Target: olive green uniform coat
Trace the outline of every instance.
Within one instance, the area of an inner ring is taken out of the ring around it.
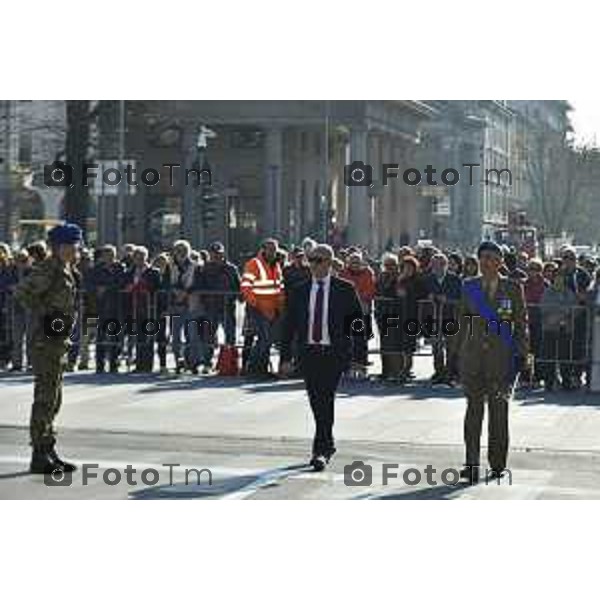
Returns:
[[[494,298],[489,298],[485,295],[488,305],[498,316],[500,320],[509,322],[499,325],[482,318],[463,288],[458,308],[459,330],[456,343],[459,374],[467,400],[467,406],[464,424],[464,436],[467,465],[480,465],[480,441],[485,401],[488,405],[488,459],[491,469],[505,469],[509,444],[508,407],[514,382],[513,351],[497,333],[499,326],[506,328],[510,326],[518,357],[526,357],[529,351],[527,314],[522,285],[500,275]],[[482,286],[482,276],[465,280]]]

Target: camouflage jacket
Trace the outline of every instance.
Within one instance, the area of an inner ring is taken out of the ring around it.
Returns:
[[[49,343],[55,346],[68,347],[69,341],[63,337],[62,339],[48,338],[44,324],[48,317],[60,314],[72,321],[75,317],[76,279],[72,270],[58,259],[54,257],[50,257],[34,266],[30,274],[17,285],[15,292],[15,298],[23,306],[31,311],[31,335],[34,343]]]

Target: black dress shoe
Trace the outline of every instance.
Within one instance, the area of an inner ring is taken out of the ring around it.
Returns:
[[[503,478],[505,474],[505,469],[503,468],[501,469],[492,469],[488,470],[487,474],[487,478],[490,480],[495,480]]]
[[[59,467],[61,471],[68,472],[72,472],[77,470],[77,466],[71,463],[65,461],[58,456],[53,447],[48,452],[49,457],[53,460],[54,464]]]
[[[313,468],[315,472],[319,472],[323,471],[326,467],[328,461],[325,456],[321,455],[316,455],[311,458],[310,464]]]
[[[30,472],[33,474],[50,474],[57,470],[63,471],[62,467],[56,463],[44,449],[38,448],[34,448],[32,455],[30,466]]]
[[[472,465],[466,465],[459,473],[461,479],[466,479],[468,484],[473,485],[479,483],[479,465],[470,466]]]

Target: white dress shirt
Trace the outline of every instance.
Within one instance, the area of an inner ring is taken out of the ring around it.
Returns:
[[[328,326],[328,314],[330,290],[331,276],[329,274],[321,280],[323,283],[323,292],[324,296],[323,301],[322,331],[321,340],[318,344],[321,345],[331,345]],[[307,338],[308,344],[315,344],[312,336],[315,311],[316,298],[319,286],[317,280],[313,278],[310,292],[309,303],[309,313],[308,334]]]

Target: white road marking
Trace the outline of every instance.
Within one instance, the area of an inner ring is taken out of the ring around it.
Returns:
[[[158,471],[169,471],[168,463],[151,463],[143,463],[135,461],[126,462],[105,460],[97,458],[78,458],[74,461],[76,465],[87,464],[99,464],[98,470],[111,468],[120,470],[124,470],[128,465],[140,470],[145,470],[154,469]],[[264,472],[264,469],[250,469],[202,465],[197,464],[193,465],[187,465],[174,462],[170,464],[178,464],[173,468],[174,473],[188,469],[209,469],[213,475],[222,476],[239,476],[258,475]],[[0,463],[6,463],[29,464],[30,456],[6,455],[0,455]]]

